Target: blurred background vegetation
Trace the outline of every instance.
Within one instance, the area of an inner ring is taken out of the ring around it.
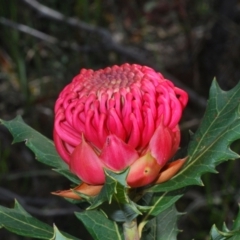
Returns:
[[[206,105],[209,89],[215,75],[221,87],[226,90],[231,88],[240,80],[240,0],[151,0],[147,1],[105,0],[70,0],[66,1],[54,0],[0,0],[0,119],[9,120],[20,114],[28,124],[46,136],[52,138],[54,102],[62,88],[83,68],[99,69],[111,65],[127,62],[147,65],[161,72],[178,86],[184,88],[190,94],[190,102],[184,114],[181,126],[183,132],[182,147],[186,147],[188,140],[188,129],[195,131],[201,121]],[[83,240],[92,239],[72,214],[77,209],[64,200],[51,195],[50,192],[69,188],[69,182],[65,179],[36,161],[33,154],[25,147],[24,143],[11,145],[12,137],[4,127],[0,125],[0,203],[11,208],[16,197],[28,212],[51,225],[55,223],[61,230],[67,231]],[[203,176],[205,187],[191,187],[177,205],[179,211],[189,213],[182,216],[179,221],[179,229],[183,230],[179,235],[180,240],[193,239],[198,240],[207,239],[210,228],[215,222],[219,228],[224,220],[229,227],[236,215],[240,198],[240,171],[239,161],[226,163],[218,167],[219,174]],[[0,239],[5,240],[27,239],[0,229]],[[239,143],[232,147],[238,152]]]

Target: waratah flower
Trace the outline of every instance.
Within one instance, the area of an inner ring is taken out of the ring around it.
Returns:
[[[180,133],[178,124],[188,99],[187,93],[176,87],[159,73],[148,67],[135,64],[124,64],[120,66],[109,67],[97,71],[82,69],[80,74],[76,76],[70,84],[66,86],[60,94],[55,106],[54,140],[58,153],[69,166],[71,171],[75,174],[85,183],[84,187],[90,185],[104,185],[105,178],[104,169],[109,169],[113,171],[121,171],[129,167],[129,172],[127,178],[128,185],[132,187],[138,187],[167,180],[178,171],[184,160],[168,163],[179,147],[180,139]]]

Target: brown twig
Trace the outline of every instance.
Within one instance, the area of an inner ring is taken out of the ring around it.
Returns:
[[[177,79],[168,73],[159,68],[156,64],[150,61],[150,60],[143,51],[137,50],[135,48],[122,45],[114,40],[110,32],[103,28],[91,25],[72,17],[66,17],[61,13],[48,7],[41,4],[35,0],[20,0],[36,11],[43,17],[67,24],[70,26],[89,33],[97,35],[102,47],[107,50],[111,50],[116,52],[124,56],[141,64],[144,64],[154,68],[155,69],[162,72],[164,76],[171,80],[178,86],[186,90],[190,97],[190,101],[203,110],[205,108],[207,103],[206,99],[199,95],[194,91]]]
[[[25,33],[43,41],[52,44],[57,44],[63,47],[69,48],[75,51],[87,52],[94,51],[94,48],[91,46],[80,46],[76,43],[69,43],[65,41],[59,41],[57,38],[47,34],[35,29],[30,27],[26,25],[17,23],[3,17],[0,17],[0,23],[6,26],[10,27],[19,31]]]

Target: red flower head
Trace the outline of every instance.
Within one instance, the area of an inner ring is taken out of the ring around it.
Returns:
[[[180,133],[178,124],[188,99],[187,93],[176,87],[159,73],[148,67],[135,64],[122,64],[124,65],[109,67],[96,71],[83,69],[61,93],[56,103],[55,108],[54,140],[58,152],[74,173],[84,182],[91,185],[101,185],[105,182],[104,168],[114,171],[120,171],[130,166],[127,182],[131,187],[138,187],[162,181],[161,171],[166,168],[168,160],[173,156],[179,147]],[[170,166],[177,169],[175,163]]]

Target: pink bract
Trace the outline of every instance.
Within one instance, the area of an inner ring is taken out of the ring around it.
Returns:
[[[140,187],[151,183],[158,178],[161,170],[176,152],[180,142],[180,133],[178,125],[189,97],[186,92],[176,87],[159,73],[148,67],[135,64],[122,64],[124,65],[109,67],[96,71],[84,69],[66,86],[60,94],[55,106],[54,139],[57,151],[73,172],[85,183],[95,185],[103,185],[105,180],[104,168],[118,172],[130,166],[127,182],[132,187]]]

